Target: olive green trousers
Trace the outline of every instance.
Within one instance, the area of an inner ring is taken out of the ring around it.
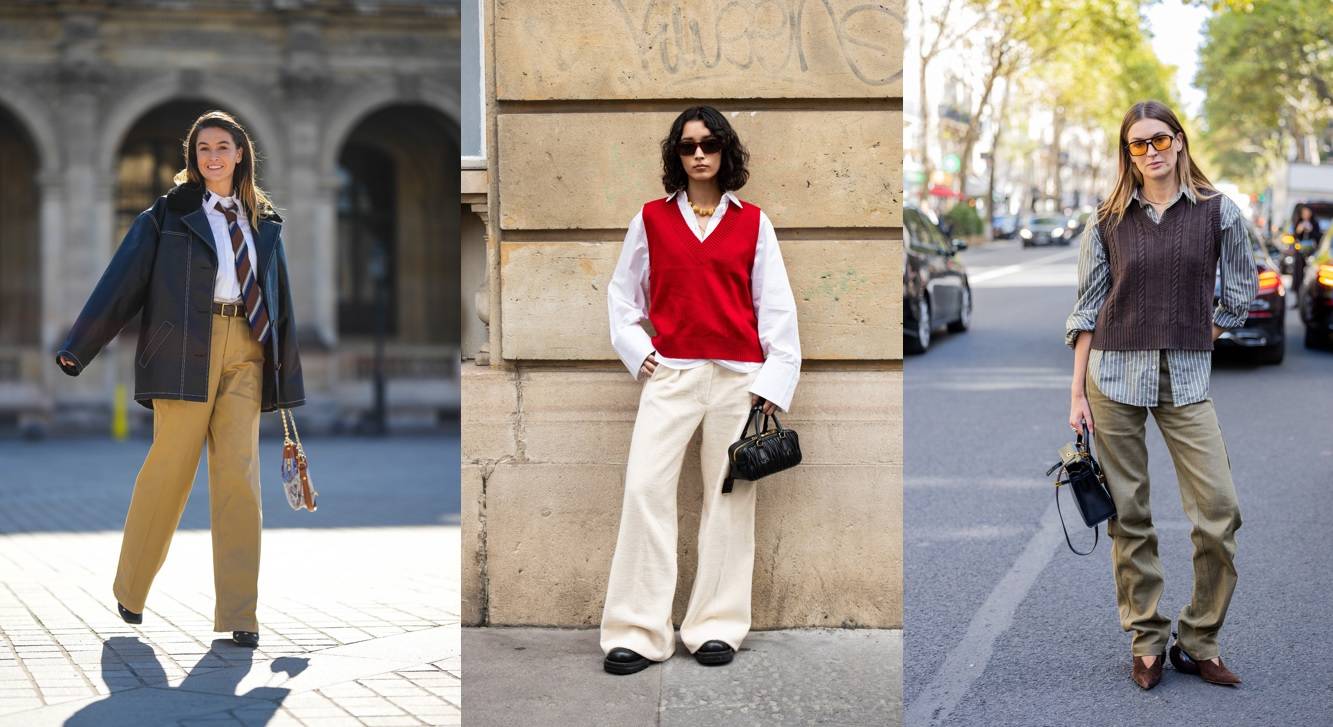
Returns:
[[[209,497],[216,597],[214,624],[215,631],[259,631],[256,615],[261,522],[258,434],[262,390],[263,350],[252,334],[244,317],[212,316],[212,324],[207,402],[153,399],[154,429],[152,445],[137,477],[125,525],[114,589],[115,598],[130,611],[142,612],[153,581],[166,558],[170,543],[186,504],[205,442],[208,450]]]
[[[1119,615],[1123,630],[1133,632],[1132,653],[1136,656],[1161,655],[1169,643],[1171,621],[1157,610],[1165,583],[1150,509],[1148,459],[1145,424],[1150,411],[1161,431],[1173,461],[1183,509],[1192,526],[1194,586],[1191,600],[1179,615],[1178,643],[1191,656],[1202,661],[1219,656],[1218,637],[1238,578],[1234,564],[1237,529],[1242,525],[1238,501],[1222,436],[1211,399],[1178,407],[1172,401],[1169,375],[1163,355],[1158,407],[1129,406],[1106,398],[1089,376],[1086,389],[1095,427],[1096,457],[1102,466],[1118,515],[1108,525]]]

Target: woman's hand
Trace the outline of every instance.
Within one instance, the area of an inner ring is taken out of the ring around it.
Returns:
[[[763,401],[762,413],[765,415],[772,415],[776,410],[775,406],[771,401],[763,400],[756,394],[751,393],[751,408],[757,404],[762,400]]]
[[[649,354],[642,364],[639,372],[640,378],[644,378],[652,376],[658,364],[655,356],[655,352]]]
[[[1095,431],[1092,416],[1088,402],[1085,395],[1081,393],[1073,393],[1071,396],[1071,403],[1069,419],[1069,424],[1074,431],[1078,433],[1082,431],[1082,425],[1085,421],[1090,433]]]

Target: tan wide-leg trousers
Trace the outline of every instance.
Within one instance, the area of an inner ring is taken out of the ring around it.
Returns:
[[[154,399],[154,436],[148,455],[137,477],[126,521],[114,590],[115,598],[130,611],[142,612],[152,582],[163,563],[189,494],[203,445],[207,441],[211,524],[216,600],[214,629],[218,631],[259,631],[256,616],[261,517],[258,441],[263,350],[252,334],[244,317],[213,316],[207,402]]]
[[[1157,610],[1163,587],[1163,573],[1157,550],[1157,538],[1150,513],[1148,459],[1145,435],[1146,416],[1150,410],[1164,438],[1175,467],[1183,509],[1192,526],[1194,584],[1192,599],[1179,615],[1179,644],[1191,656],[1202,661],[1219,656],[1217,636],[1223,624],[1237,579],[1233,561],[1236,549],[1235,533],[1242,523],[1229,463],[1212,401],[1208,400],[1177,407],[1171,399],[1169,374],[1162,356],[1158,406],[1149,408],[1126,405],[1108,399],[1088,377],[1086,390],[1095,426],[1096,457],[1102,466],[1119,516],[1108,524],[1119,614],[1123,630],[1133,632],[1132,653],[1136,656],[1160,655],[1168,644],[1171,622]]]
[[[672,610],[677,578],[677,486],[686,447],[702,422],[701,458],[703,497],[698,538],[698,566],[681,631],[682,642],[692,653],[708,640],[720,640],[738,649],[750,626],[754,549],[755,486],[752,482],[736,480],[732,494],[721,494],[721,484],[728,471],[727,449],[740,435],[750,408],[749,387],[757,373],[736,373],[711,362],[699,367],[681,370],[659,366],[643,386],[629,454],[619,535],[612,563],[601,628],[601,646],[604,652],[623,646],[657,662],[668,659],[675,651]]]

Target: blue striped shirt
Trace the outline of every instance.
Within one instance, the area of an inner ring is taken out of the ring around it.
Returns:
[[[1158,385],[1161,354],[1166,354],[1174,405],[1184,405],[1208,400],[1212,358],[1210,351],[1170,350],[1105,351],[1091,349],[1086,373],[1108,399],[1134,406],[1157,406],[1159,399]],[[1220,230],[1222,234],[1219,265],[1222,288],[1212,321],[1221,329],[1241,328],[1248,316],[1249,306],[1257,291],[1257,274],[1243,217],[1237,205],[1224,196],[1220,204]],[[1083,235],[1078,263],[1078,291],[1076,304],[1066,323],[1066,344],[1073,348],[1080,331],[1094,331],[1098,314],[1109,293],[1111,270],[1097,225],[1089,222]],[[1142,200],[1136,187],[1131,204],[1141,204],[1153,224],[1160,223],[1161,217],[1153,206]],[[1166,209],[1186,198],[1191,205],[1198,201],[1189,186],[1183,184]]]

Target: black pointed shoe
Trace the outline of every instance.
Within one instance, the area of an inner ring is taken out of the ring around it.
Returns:
[[[693,655],[700,664],[711,666],[724,665],[732,661],[735,653],[734,649],[726,643],[719,640],[711,640],[704,643]]]
[[[604,670],[609,673],[619,675],[626,675],[636,673],[650,666],[654,662],[632,650],[621,647],[615,647],[607,654],[604,660]]]
[[[236,645],[254,648],[258,646],[259,638],[258,633],[245,631],[232,631],[232,640]]]
[[[120,616],[126,623],[138,625],[142,623],[142,613],[137,613],[130,611],[117,601],[117,609]]]

